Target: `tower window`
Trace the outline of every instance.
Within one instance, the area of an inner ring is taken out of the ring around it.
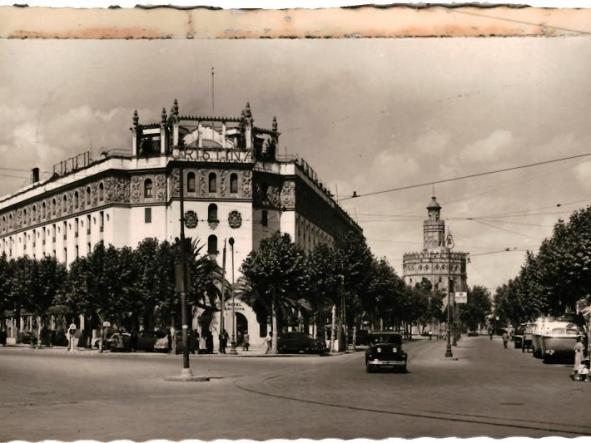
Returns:
[[[210,193],[214,193],[217,192],[217,178],[216,174],[212,172],[212,173],[209,174],[209,191]]]
[[[187,192],[195,192],[196,190],[196,182],[195,173],[193,172],[189,172],[187,175]]]
[[[263,210],[262,213],[261,224],[264,226],[268,226],[268,212],[267,210]],[[304,241],[305,239],[305,233],[304,235]]]
[[[238,193],[238,178],[237,174],[233,173],[230,177],[230,192],[233,193]]]
[[[86,192],[86,204],[89,205],[91,204],[91,188],[89,187],[87,187]]]
[[[213,235],[210,235],[208,238],[208,253],[211,254],[216,254],[218,253],[217,246],[217,236]]]
[[[218,222],[218,218],[217,205],[215,204],[210,204],[208,207],[208,222],[212,223],[216,223]]]
[[[144,198],[152,198],[152,193],[153,187],[152,180],[150,179],[146,179],[144,183]]]
[[[104,197],[104,187],[103,183],[100,183],[99,186],[99,200],[102,201],[103,201]]]
[[[74,207],[77,208],[79,207],[79,195],[77,190],[74,195]]]
[[[152,221],[152,212],[151,208],[145,208],[145,223],[151,223]]]

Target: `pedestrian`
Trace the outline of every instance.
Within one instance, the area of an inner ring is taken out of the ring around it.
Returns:
[[[490,328],[488,332],[489,332],[489,336],[491,341],[493,340],[494,330],[495,329]]]
[[[578,377],[580,368],[583,358],[584,350],[584,346],[580,336],[578,336],[574,348],[575,355],[574,360],[573,371],[570,377],[575,381]]]
[[[208,330],[206,332],[206,344],[207,352],[208,354],[212,354],[214,349],[213,336],[212,332]]]
[[[505,330],[504,329],[502,336],[503,344],[504,348],[507,348],[508,343],[509,339],[509,335],[507,331]]]
[[[197,353],[198,355],[199,351],[200,345],[199,339],[200,341],[200,336],[197,329],[196,328],[193,332],[193,345],[192,352],[193,354]]]
[[[68,342],[68,351],[70,352],[75,350],[75,346],[74,344],[76,331],[77,329],[75,324],[73,323],[72,322],[68,328],[67,336]]]
[[[228,339],[228,335],[224,328],[219,335],[219,339],[220,353],[226,354],[226,348]]]
[[[269,354],[271,352],[272,348],[272,332],[269,332],[265,338],[264,342],[265,342],[266,347],[265,354]]]
[[[246,332],[243,336],[243,349],[244,351],[248,351],[249,349],[249,334]]]
[[[138,340],[138,333],[134,328],[131,333],[130,340],[130,348],[132,352],[136,352],[137,348]]]

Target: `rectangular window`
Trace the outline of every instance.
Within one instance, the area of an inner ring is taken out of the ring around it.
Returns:
[[[100,229],[99,227],[100,232],[103,232],[104,230],[104,211],[100,211]]]
[[[145,223],[151,223],[152,219],[152,213],[151,208],[145,208]]]
[[[90,235],[91,233],[91,216],[89,213],[87,216],[86,227],[87,225],[87,235]]]
[[[262,213],[262,217],[261,222],[263,226],[268,226],[268,214],[267,210],[263,210]]]
[[[79,229],[79,219],[77,218],[75,218],[75,237],[78,237]]]
[[[65,220],[63,223],[63,239],[66,240],[67,240],[67,223]]]
[[[88,241],[87,248],[88,254],[90,254],[92,250],[91,245],[90,241],[89,243]]]
[[[64,248],[64,262],[66,262],[66,264],[68,260],[67,253],[67,248]]]
[[[78,258],[79,258],[79,247],[77,244],[75,247],[75,257]]]

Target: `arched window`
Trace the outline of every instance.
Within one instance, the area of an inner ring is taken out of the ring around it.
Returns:
[[[208,222],[213,223],[217,223],[218,221],[218,216],[217,205],[215,204],[210,204],[208,207]]]
[[[77,209],[79,206],[79,195],[77,190],[74,194],[74,207]]]
[[[23,223],[26,224],[27,222],[27,211],[25,208],[23,211]]]
[[[238,178],[237,174],[233,173],[230,177],[230,192],[233,193],[238,193]]]
[[[55,198],[53,198],[52,203],[52,211],[53,215],[56,215],[56,209],[57,203]]]
[[[45,219],[46,217],[46,204],[44,201],[42,204],[42,218]]]
[[[189,172],[187,175],[187,192],[195,192],[196,190],[196,182],[195,173],[193,172]]]
[[[33,206],[32,216],[32,220],[33,222],[37,220],[37,216],[36,205]]]
[[[99,186],[99,201],[103,201],[104,197],[104,187],[103,183],[100,183]]]
[[[144,198],[152,198],[152,191],[153,187],[152,180],[150,179],[146,179],[144,183]]]
[[[87,187],[86,192],[86,204],[89,205],[91,204],[91,188],[89,187]]]
[[[218,253],[217,244],[217,236],[213,235],[210,235],[208,238],[208,253],[211,254],[216,254]]]
[[[217,178],[216,174],[212,172],[212,173],[209,174],[209,191],[210,193],[214,193],[217,192]]]

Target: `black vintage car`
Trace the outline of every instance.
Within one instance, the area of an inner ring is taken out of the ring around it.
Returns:
[[[401,334],[392,332],[375,332],[369,334],[368,339],[370,343],[365,355],[366,372],[371,372],[375,369],[396,369],[406,373],[407,367],[407,354],[402,349],[402,338]]]
[[[315,338],[303,332],[287,332],[289,333],[284,333],[279,336],[277,345],[279,353],[312,353],[323,354],[327,352],[326,346],[324,340]]]

